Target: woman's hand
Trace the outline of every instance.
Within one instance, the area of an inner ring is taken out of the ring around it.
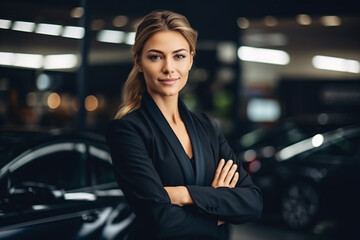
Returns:
[[[213,188],[224,187],[234,188],[239,178],[239,174],[240,173],[236,172],[237,168],[237,164],[233,164],[233,160],[228,160],[225,164],[225,160],[221,159],[215,173],[215,175],[211,185]]]
[[[174,204],[181,206],[192,204],[194,203],[188,190],[185,186],[177,186],[173,187],[164,187],[164,188],[167,192],[169,196],[171,203]]]

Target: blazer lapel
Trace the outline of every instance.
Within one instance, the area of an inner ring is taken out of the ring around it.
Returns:
[[[150,95],[146,91],[143,96],[143,104],[152,118],[154,122],[159,128],[163,135],[167,140],[178,160],[180,166],[184,175],[185,183],[188,185],[192,185],[196,183],[194,173],[190,161],[183,148],[180,142],[173,131],[165,118]]]
[[[194,154],[195,160],[195,165],[196,175],[195,180],[197,185],[203,186],[205,183],[205,161],[204,157],[203,150],[197,129],[193,118],[190,111],[189,111],[184,103],[179,98],[179,110],[185,124],[190,137]]]

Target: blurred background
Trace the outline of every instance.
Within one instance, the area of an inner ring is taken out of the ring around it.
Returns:
[[[120,103],[122,87],[133,64],[130,50],[133,42],[136,27],[141,17],[155,9],[168,9],[184,14],[199,33],[197,53],[187,86],[182,92],[182,97],[190,109],[196,112],[205,112],[216,119],[236,153],[247,163],[248,171],[255,176],[259,172],[258,149],[271,146],[274,153],[286,147],[318,134],[360,122],[360,1],[315,0],[311,1],[267,1],[263,0],[245,1],[187,1],[137,0],[129,1],[104,0],[100,1],[40,0],[2,0],[0,6],[0,128],[66,128],[103,134],[107,123],[115,114]],[[341,224],[334,218],[326,218],[304,230],[291,232],[276,215],[270,214],[270,222],[266,216],[259,223],[232,230],[247,239],[280,239],[312,239],[330,239],[340,231],[336,227]],[[360,164],[358,147],[354,151],[356,175]],[[265,188],[270,183],[259,177],[258,184]],[[270,132],[267,139],[262,131]],[[253,231],[261,226],[264,231]],[[359,141],[357,136],[354,142],[359,146]]]

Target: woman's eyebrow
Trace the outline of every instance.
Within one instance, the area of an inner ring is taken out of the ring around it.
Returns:
[[[151,49],[147,51],[147,53],[152,52],[160,53],[163,54],[163,52],[159,50],[153,49]]]
[[[173,53],[177,53],[182,51],[186,51],[187,53],[188,50],[184,48],[181,49],[180,49],[173,51]]]
[[[161,53],[159,54],[164,54],[163,51],[155,49],[151,49],[147,51],[147,53],[152,52]],[[178,49],[172,52],[173,53],[177,53],[182,51],[186,51],[187,53],[188,50],[184,48],[180,48],[182,49]]]

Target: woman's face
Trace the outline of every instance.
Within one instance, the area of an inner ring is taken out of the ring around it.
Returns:
[[[188,74],[193,62],[193,54],[190,50],[189,44],[183,36],[179,32],[173,31],[162,31],[156,33],[146,41],[141,56],[136,56],[135,60],[139,66],[140,71],[143,72],[148,92],[153,97],[177,96],[179,92],[185,85],[188,78]]]

